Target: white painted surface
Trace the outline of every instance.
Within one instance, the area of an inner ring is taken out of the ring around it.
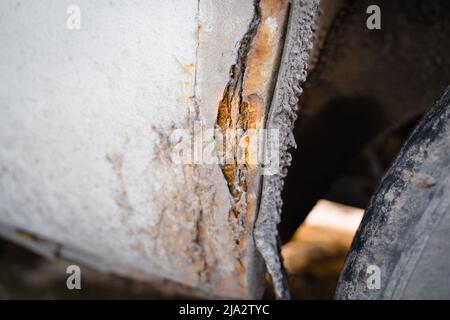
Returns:
[[[212,182],[205,190],[215,195],[214,199],[201,200],[199,205],[208,217],[206,235],[211,237],[211,247],[203,248],[208,261],[215,261],[218,269],[208,290],[216,293],[215,277],[232,275],[234,268],[230,236],[220,230],[227,227],[229,193],[219,167],[212,167],[203,172],[192,172],[161,160],[159,135],[167,136],[172,128],[184,128],[197,101],[204,122],[209,128],[216,122],[217,106],[229,77],[229,69],[235,61],[238,44],[253,15],[253,0],[202,1],[190,0],[115,1],[97,0],[60,1],[52,0],[30,1],[4,0],[0,2],[0,188],[0,223],[16,229],[25,230],[64,245],[63,252],[101,268],[138,277],[161,276],[195,286],[202,283],[195,265],[183,251],[195,249],[195,245],[187,241],[177,245],[177,227],[181,238],[192,228],[195,221],[187,210],[192,200],[191,190],[196,190],[195,179],[207,174]],[[81,30],[68,30],[66,9],[69,4],[78,4],[81,10]],[[163,246],[169,240],[167,234],[159,236],[159,224],[163,214],[174,226],[174,245]],[[236,283],[219,289],[233,297]]]

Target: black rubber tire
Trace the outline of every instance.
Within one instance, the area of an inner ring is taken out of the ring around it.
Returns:
[[[371,200],[347,258],[336,292],[336,299],[450,299],[450,87],[443,96],[422,119],[406,142],[401,151],[386,174]],[[368,268],[374,265],[380,269],[380,288],[368,285],[367,281],[371,275]]]

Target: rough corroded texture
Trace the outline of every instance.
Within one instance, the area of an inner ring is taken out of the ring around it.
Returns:
[[[260,167],[247,163],[234,166],[229,171],[215,163],[206,164],[193,159],[184,164],[173,163],[172,155],[179,142],[170,135],[177,129],[185,129],[194,136],[201,128],[243,129],[244,133],[236,138],[246,138],[244,130],[264,128],[279,66],[289,7],[288,0],[224,0],[166,0],[125,2],[80,0],[81,30],[66,29],[66,4],[47,0],[39,2],[9,0],[1,2],[0,39],[4,49],[0,51],[0,159],[1,163],[0,200],[0,234],[44,254],[73,259],[102,270],[140,279],[164,278],[191,286],[212,296],[243,298],[258,298],[262,296],[264,280],[264,263],[254,244],[253,229],[261,195]],[[303,79],[314,9],[311,1],[293,1],[288,49],[284,53],[275,101],[272,107],[270,126],[292,118],[291,111],[279,111],[280,107],[290,109],[296,101],[298,90],[288,93]],[[260,218],[259,247],[278,286],[279,279],[267,248],[272,247],[273,229],[265,229],[267,197]],[[265,188],[266,196],[276,198],[279,185]],[[222,104],[229,94],[235,95],[224,110]],[[260,237],[267,230],[267,242]],[[247,149],[247,156],[252,157],[252,149]],[[290,143],[283,138],[284,148]],[[231,82],[229,71],[233,65]]]
[[[300,86],[306,79],[307,68],[310,52],[313,46],[319,0],[305,0],[303,1],[292,1],[286,42],[282,58],[277,82],[266,125],[268,129],[278,130],[278,135],[280,148],[279,161],[279,172],[275,175],[264,177],[261,202],[255,229],[255,236],[257,247],[265,260],[267,268],[272,278],[278,298],[289,298],[289,292],[280,254],[277,226],[280,220],[282,204],[281,197],[281,191],[283,187],[283,180],[287,173],[287,168],[290,164],[290,156],[288,149],[296,146],[292,132],[297,115],[297,108],[298,98],[302,91]],[[273,145],[273,141],[276,137],[268,135],[265,146]]]
[[[208,127],[214,127],[217,117],[217,107],[229,78],[229,67],[236,61],[237,46],[254,15],[254,4],[252,0],[200,1],[196,0],[118,1],[77,1],[81,11],[81,30],[66,29],[66,3],[46,0],[40,2],[7,0],[1,2],[0,39],[3,48],[0,52],[0,157],[1,169],[0,192],[0,221],[4,235],[38,250],[84,262],[99,269],[139,279],[165,278],[191,286],[215,296],[243,298],[256,297],[261,294],[250,287],[246,278],[253,266],[242,267],[238,259],[228,217],[232,201],[219,165],[176,165],[170,160],[171,150],[178,143],[169,137],[174,129],[192,129],[197,121]]]
[[[260,164],[253,160],[258,159],[259,147],[252,148],[253,144],[248,141],[256,138],[248,130],[255,130],[259,131],[265,127],[266,115],[269,109],[280,58],[289,7],[288,1],[261,0],[256,3],[256,13],[248,32],[241,41],[236,64],[231,67],[231,79],[225,90],[223,98],[219,105],[218,119],[217,124],[223,134],[227,132],[234,132],[230,139],[225,139],[225,143],[232,144],[234,161],[221,166],[227,182],[233,202],[229,215],[230,223],[234,235],[238,258],[246,268],[252,267],[248,274],[248,286],[260,286],[264,281],[261,257],[255,248],[253,236],[254,223],[259,203],[261,189],[262,173]],[[244,145],[243,152],[243,161],[239,163],[238,145]]]

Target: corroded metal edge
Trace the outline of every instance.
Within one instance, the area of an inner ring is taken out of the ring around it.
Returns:
[[[291,159],[289,148],[296,147],[295,140],[292,132],[297,115],[299,97],[302,92],[300,85],[306,81],[308,64],[310,53],[313,47],[319,9],[319,0],[292,0],[284,51],[282,57],[276,86],[266,124],[266,129],[278,130],[278,137],[269,135],[266,136],[265,147],[275,145],[275,140],[279,138],[279,166],[277,175],[264,176],[259,210],[254,231],[256,246],[263,257],[272,279],[277,299],[289,299],[290,295],[287,283],[287,279],[280,252],[280,245],[277,226],[280,221],[282,206],[281,192]]]

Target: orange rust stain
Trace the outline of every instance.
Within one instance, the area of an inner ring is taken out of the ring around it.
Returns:
[[[273,34],[270,28],[267,24],[263,24],[262,28],[258,32],[254,41],[252,44],[252,48],[247,59],[247,64],[248,66],[246,70],[245,85],[247,91],[253,92],[257,91],[262,81],[268,76],[267,71],[271,64],[270,58],[273,53]]]
[[[264,102],[262,98],[261,98],[256,94],[250,94],[246,99],[248,102],[248,123],[249,128],[254,129],[258,128],[255,126],[260,122],[264,115]]]
[[[269,16],[279,15],[280,13],[285,11],[287,9],[288,1],[284,0],[265,0],[261,1],[261,9],[263,16],[265,13]]]
[[[227,87],[218,107],[217,125],[223,131],[239,128],[245,130],[262,128],[269,101],[272,81],[277,68],[276,64],[283,32],[287,18],[289,4],[287,0],[261,0],[259,4],[260,8],[261,21],[251,42],[250,49],[246,58],[246,66],[243,77],[241,98],[237,103],[235,95],[236,88]],[[237,162],[221,167],[229,188],[233,196],[238,196],[235,184],[239,168]],[[249,159],[256,159],[256,150],[250,150],[243,140],[245,161],[247,166],[251,165]],[[237,79],[240,71],[233,68],[231,72],[232,79]],[[224,141],[225,145],[230,142]],[[236,109],[238,114],[236,119]]]
[[[231,111],[230,113],[231,107],[231,102],[229,98],[229,94],[228,90],[227,90],[222,100],[220,101],[218,111],[218,116],[217,123],[220,128],[224,131],[228,129],[230,127],[231,115]]]
[[[255,160],[258,150],[250,142],[249,129],[259,129],[263,128],[266,113],[270,100],[272,82],[276,72],[284,30],[286,25],[289,5],[287,0],[260,0],[259,5],[260,9],[261,21],[250,44],[250,48],[245,61],[245,70],[231,70],[231,79],[236,80],[242,77],[242,91],[238,92],[239,88],[229,84],[218,107],[217,125],[224,132],[231,129],[242,129],[246,131],[240,142],[244,150],[245,164],[234,163],[223,165],[221,168],[231,194],[236,201],[229,213],[232,227],[232,234],[237,236],[238,232],[233,226],[242,221],[244,230],[250,229],[256,210],[256,203],[253,196],[247,196],[253,192],[253,188],[260,177]],[[248,237],[244,235],[234,237],[234,248],[236,255],[234,263],[237,277],[245,288],[247,280],[245,276],[248,266],[248,262],[246,258],[249,241]]]
[[[191,75],[194,68],[194,64],[193,63],[189,63],[184,65],[182,70],[183,74],[187,75]]]
[[[269,102],[268,97],[270,89],[270,85],[275,71],[274,66],[277,60],[279,45],[285,25],[288,11],[288,0],[264,0],[260,2],[261,22],[255,37],[252,42],[252,47],[247,58],[247,64],[244,87],[244,100],[249,103],[248,127],[257,129],[261,127],[264,120],[264,115]]]

